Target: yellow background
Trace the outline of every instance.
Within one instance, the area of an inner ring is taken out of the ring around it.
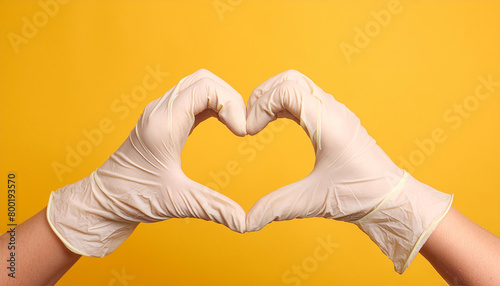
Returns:
[[[8,171],[16,172],[18,183],[18,222],[24,221],[46,205],[50,192],[81,179],[100,166],[127,136],[147,103],[161,96],[182,78],[201,68],[207,68],[228,82],[247,100],[253,88],[269,77],[291,68],[301,71],[357,114],[368,131],[396,163],[420,151],[414,140],[428,139],[435,128],[442,128],[447,139],[436,146],[412,172],[415,177],[439,190],[455,194],[454,207],[491,232],[500,235],[500,87],[470,112],[456,129],[444,113],[473,96],[481,75],[500,82],[500,1],[403,1],[401,14],[392,14],[390,22],[378,31],[374,28],[369,44],[347,60],[341,49],[341,43],[355,45],[356,26],[363,30],[374,20],[373,13],[387,8],[389,1],[185,1],[74,1],[58,5],[59,9],[45,24],[38,1],[0,1],[0,174],[5,184]],[[403,276],[395,273],[391,262],[364,234],[351,224],[316,218],[274,223],[259,232],[240,235],[214,223],[191,219],[140,225],[134,233],[116,252],[102,259],[83,258],[60,280],[59,285],[293,285],[282,278],[295,265],[309,264],[308,277],[300,280],[300,285],[446,285],[423,257],[418,256]],[[306,176],[313,166],[314,154],[308,138],[299,126],[291,122],[281,131],[271,131],[272,139],[266,138],[252,161],[237,148],[242,144],[249,149],[249,137],[236,138],[216,119],[210,119],[195,130],[182,153],[183,167],[188,176],[202,184],[214,184],[210,172],[221,173],[229,162],[238,161],[239,171],[220,192],[239,202],[246,211],[264,194]],[[86,140],[83,131],[98,128],[100,120],[108,118],[115,126],[70,173],[64,173],[59,181],[52,166],[55,161],[64,164],[67,150]],[[149,66],[169,74],[122,118],[110,106],[141,84]],[[38,31],[16,47],[11,42],[12,33],[23,37],[23,16],[32,23],[34,14],[40,16]],[[319,240],[329,238],[337,246],[325,261],[312,262]],[[6,223],[6,186],[1,188],[0,216],[2,228]],[[226,3],[225,11],[218,11],[214,5]],[[117,279],[123,274],[129,276],[127,280]]]

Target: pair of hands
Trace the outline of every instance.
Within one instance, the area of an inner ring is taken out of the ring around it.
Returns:
[[[355,223],[374,240],[391,259],[398,261],[397,269],[406,268],[409,256],[416,254],[414,248],[421,235],[442,213],[442,207],[425,215],[430,218],[405,219],[415,210],[416,202],[407,203],[408,193],[402,191],[406,185],[415,184],[416,180],[395,165],[367,133],[356,116],[345,106],[323,91],[308,78],[297,71],[290,70],[274,76],[257,87],[252,93],[246,107],[240,94],[220,78],[206,70],[200,70],[183,79],[162,97],[148,104],[128,138],[107,161],[87,178],[52,193],[47,212],[48,220],[52,228],[70,250],[81,255],[102,257],[116,249],[132,232],[140,222],[154,222],[174,218],[199,218],[220,223],[237,232],[257,231],[272,221],[311,217],[324,217]],[[233,200],[188,178],[182,171],[180,155],[187,138],[196,125],[210,116],[215,116],[237,136],[254,135],[260,131],[270,122],[280,117],[290,118],[300,124],[310,137],[316,153],[315,168],[306,178],[277,190],[261,198],[251,209],[248,214]],[[416,196],[439,201],[441,205],[448,207],[451,200],[433,189],[427,197],[417,190]],[[395,238],[386,245],[391,228],[396,229]],[[404,253],[399,255],[402,244],[408,244]],[[400,236],[408,236],[404,242],[400,241]],[[380,227],[380,221],[390,223]]]

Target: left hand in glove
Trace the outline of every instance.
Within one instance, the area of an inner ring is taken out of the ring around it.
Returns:
[[[206,70],[200,70],[183,79],[162,97],[148,104],[135,127],[122,145],[105,163],[89,176],[73,184],[66,186],[51,194],[47,212],[48,221],[56,234],[70,250],[80,255],[102,257],[114,251],[133,231],[140,222],[155,222],[173,218],[199,218],[220,223],[237,232],[245,232],[245,212],[236,202],[221,194],[191,180],[182,172],[180,157],[181,151],[190,133],[199,120],[211,115],[217,116],[235,135],[242,136],[246,134],[245,106],[241,96],[223,80]]]

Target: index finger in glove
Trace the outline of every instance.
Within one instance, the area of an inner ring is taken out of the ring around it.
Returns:
[[[281,82],[261,95],[254,93],[249,97],[253,104],[247,107],[247,133],[253,135],[259,132],[269,123],[279,117],[288,117],[279,115],[286,111],[297,120],[309,136],[315,148],[319,147],[321,132],[321,120],[322,100],[320,95],[313,95],[310,89],[302,83],[295,81],[287,80]]]
[[[252,108],[256,101],[264,94],[270,90],[275,88],[282,83],[287,81],[290,82],[295,82],[300,85],[304,87],[305,89],[309,89],[311,94],[318,93],[316,92],[322,91],[313,81],[303,74],[295,70],[291,69],[274,76],[265,81],[253,90],[247,104],[248,104],[247,109]]]
[[[148,117],[161,122],[165,122],[171,126],[174,121],[185,128],[185,135],[188,135],[195,122],[195,116],[208,109],[214,111],[216,116],[235,134],[239,136],[246,136],[245,116],[246,112],[244,103],[241,95],[234,90],[231,86],[212,73],[206,70],[201,70],[181,80],[177,86],[172,89],[164,96],[156,101],[147,109]]]

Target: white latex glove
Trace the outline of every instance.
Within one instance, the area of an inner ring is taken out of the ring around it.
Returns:
[[[125,142],[118,149],[104,164],[89,176],[73,184],[66,186],[51,194],[47,212],[48,221],[53,230],[68,248],[75,253],[87,256],[103,257],[116,249],[133,231],[140,222],[155,222],[173,218],[199,218],[220,223],[237,232],[245,232],[245,212],[236,202],[221,194],[191,180],[182,172],[180,156],[181,151],[196,121],[215,114],[235,135],[242,136],[246,135],[245,118],[245,106],[241,95],[221,79],[206,70],[200,70],[183,79],[162,97],[148,104],[136,125]]]
[[[324,217],[354,223],[369,236],[394,263],[397,272],[402,273],[413,259],[439,222],[445,215],[451,206],[452,196],[438,191],[418,181],[406,172],[395,165],[360,124],[360,120],[344,105],[336,101],[331,95],[327,94],[308,78],[297,71],[291,70],[282,73],[268,80],[255,89],[249,99],[247,109],[247,132],[252,135],[258,133],[271,121],[279,117],[294,118],[304,129],[310,137],[316,153],[316,160],[314,169],[306,178],[277,190],[261,198],[251,209],[247,215],[247,231],[257,231],[272,221],[287,220],[310,217]]]

